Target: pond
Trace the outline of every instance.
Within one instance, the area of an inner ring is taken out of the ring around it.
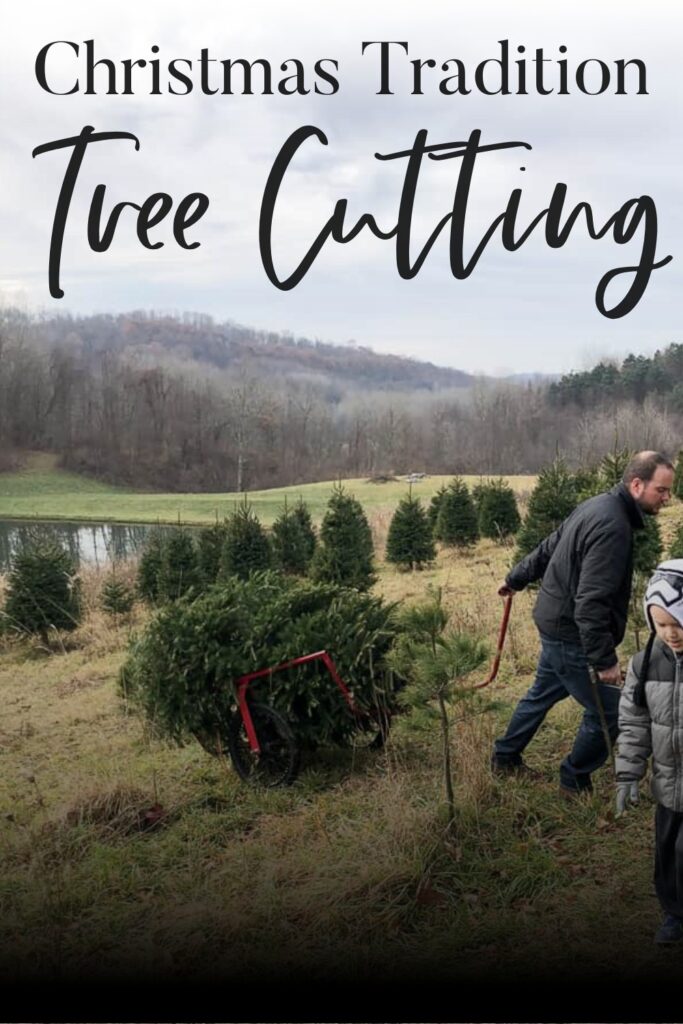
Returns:
[[[72,556],[77,565],[106,567],[113,562],[139,556],[150,531],[156,527],[152,524],[90,523],[72,521],[0,520],[0,573],[8,572],[13,554],[36,532],[54,537]]]

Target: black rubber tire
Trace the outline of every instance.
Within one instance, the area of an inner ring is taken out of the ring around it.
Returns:
[[[385,708],[374,708],[371,714],[359,721],[359,725],[351,746],[357,749],[379,750],[383,748],[387,739],[391,724],[391,715]]]
[[[268,705],[253,703],[249,708],[261,750],[258,754],[253,752],[250,747],[241,713],[237,709],[230,720],[227,739],[230,756],[236,772],[244,781],[269,788],[290,785],[297,776],[300,763],[300,751],[291,727],[281,714]]]

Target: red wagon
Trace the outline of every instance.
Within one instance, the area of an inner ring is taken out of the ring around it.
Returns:
[[[266,703],[254,701],[250,693],[250,686],[254,681],[294,667],[317,661],[321,661],[340,692],[350,714],[354,717],[359,733],[365,737],[366,746],[377,749],[384,744],[390,725],[390,712],[388,708],[376,706],[367,711],[358,707],[351,691],[343,681],[329,653],[323,650],[292,659],[274,666],[250,672],[238,678],[235,683],[237,707],[229,721],[226,735],[227,749],[235,769],[242,779],[269,787],[287,785],[293,782],[299,770],[301,751],[293,728],[280,712]],[[214,755],[224,753],[220,735],[197,733],[197,738],[204,748]]]

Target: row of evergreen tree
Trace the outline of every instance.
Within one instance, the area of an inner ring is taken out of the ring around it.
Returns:
[[[273,568],[295,575],[310,575],[312,579],[366,590],[376,579],[372,534],[363,506],[340,485],[333,489],[317,539],[308,510],[302,500],[293,508],[284,507],[269,536],[246,499],[224,522],[200,531],[196,545],[188,531],[179,527],[170,531],[155,530],[138,564],[138,591],[149,602],[173,600],[192,589],[202,588],[232,575],[246,580],[252,572]],[[471,495],[462,479],[456,478],[440,490],[427,510],[411,492],[400,501],[390,524],[386,548],[386,560],[404,569],[420,568],[436,558],[435,540],[460,547],[474,543],[480,535],[503,539],[518,530],[520,519],[513,491],[504,481],[481,482]]]
[[[361,504],[340,486],[334,488],[317,537],[308,508],[301,499],[295,506],[285,506],[268,535],[246,500],[223,522],[201,530],[196,540],[182,527],[154,530],[139,562],[136,594],[152,604],[176,599],[192,589],[199,591],[224,578],[235,577],[247,579],[252,572],[275,567],[288,574],[311,576],[314,580],[367,590],[376,580],[371,529]],[[386,560],[403,569],[421,568],[436,558],[435,540],[447,545],[468,546],[482,536],[504,539],[516,534],[517,544],[514,559],[524,556],[559,525],[582,500],[618,484],[632,452],[617,449],[591,469],[571,472],[560,458],[540,472],[522,527],[513,491],[504,480],[482,481],[470,492],[463,480],[457,477],[434,495],[428,508],[409,492],[400,502],[392,518],[387,537]],[[12,627],[45,635],[50,628],[73,629],[82,618],[82,600],[78,577],[69,556],[54,539],[37,538],[17,552],[9,575],[3,620]],[[663,543],[656,518],[647,516],[645,530],[636,533],[635,568],[640,574],[650,573],[663,554]],[[105,582],[100,603],[107,612],[120,615],[130,612],[136,593],[114,572]],[[683,557],[683,526],[681,522],[669,551],[670,558]],[[683,499],[683,459],[679,455],[674,486],[676,496]]]
[[[293,508],[285,505],[268,534],[246,498],[223,522],[200,531],[196,543],[188,530],[181,527],[154,530],[139,561],[137,588],[141,596],[150,603],[174,600],[193,589],[197,590],[233,576],[245,580],[254,572],[273,568],[292,575],[308,575],[319,582],[332,582],[365,590],[375,581],[372,534],[362,506],[339,485],[333,491],[317,537],[309,511],[302,499]]]
[[[519,529],[520,517],[514,493],[504,480],[480,481],[471,492],[461,477],[456,477],[434,495],[428,508],[424,509],[419,500],[410,493],[399,504],[390,524],[386,550],[386,560],[406,569],[419,568],[436,557],[435,540],[447,546],[465,547],[475,543],[481,536],[504,540]]]

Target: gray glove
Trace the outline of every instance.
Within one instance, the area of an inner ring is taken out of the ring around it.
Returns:
[[[618,817],[623,814],[632,806],[639,804],[639,785],[638,781],[627,781],[625,782],[618,782],[616,788],[616,813]]]

